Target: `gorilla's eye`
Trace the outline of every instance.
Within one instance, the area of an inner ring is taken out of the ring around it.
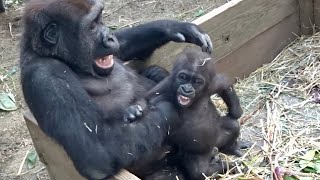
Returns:
[[[98,25],[102,23],[101,18],[103,17],[101,16],[102,10],[100,13],[94,20],[91,24],[90,26],[90,30],[94,31]]]
[[[90,26],[90,30],[93,30],[91,31],[95,30],[98,24],[96,21],[93,21]]]
[[[183,73],[180,73],[178,76],[179,79],[182,80],[186,81],[188,77],[187,74]]]
[[[194,84],[198,85],[202,85],[204,82],[204,80],[199,78],[195,78],[193,81]]]

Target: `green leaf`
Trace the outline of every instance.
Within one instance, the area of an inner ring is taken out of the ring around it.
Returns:
[[[318,174],[319,173],[320,175],[320,162],[316,162],[314,167]]]
[[[307,151],[306,154],[305,154],[302,156],[300,162],[299,160],[299,164],[301,168],[306,168],[304,167],[310,166],[310,163],[314,158],[316,154],[316,151],[314,150],[309,150],[311,151]]]
[[[205,14],[205,11],[202,9],[201,9],[193,16],[195,17],[199,17]]]
[[[314,159],[316,152],[316,150],[309,150],[309,152],[308,150],[304,156],[302,156],[302,159],[306,160],[311,161]]]
[[[311,173],[316,173],[316,170],[315,169],[310,167],[307,167],[303,169],[304,172]]]
[[[30,151],[27,156],[27,163],[28,169],[30,169],[34,168],[38,160],[38,156],[35,150],[34,149]]]
[[[18,73],[19,68],[16,66],[15,66],[11,68],[10,71],[5,75],[7,76],[11,76],[15,74],[17,71]]]
[[[10,93],[0,93],[0,109],[7,111],[12,111],[17,109],[17,105],[16,107],[14,96]]]
[[[284,180],[300,180],[294,176],[283,175],[285,176],[284,177],[283,176]]]

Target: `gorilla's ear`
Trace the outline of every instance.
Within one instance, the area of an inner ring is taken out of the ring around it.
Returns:
[[[51,23],[44,29],[43,36],[44,40],[49,43],[53,45],[56,45],[58,40],[58,27],[56,23]]]

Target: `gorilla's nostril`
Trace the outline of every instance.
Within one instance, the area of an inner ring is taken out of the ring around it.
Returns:
[[[182,91],[183,89],[184,93],[192,93],[193,92],[193,88],[192,85],[187,84],[182,86]]]
[[[109,42],[114,42],[114,38],[110,37],[106,40]]]
[[[108,48],[117,49],[119,48],[119,43],[116,37],[112,35],[106,35],[103,40],[103,45],[104,43],[105,48],[110,49]]]

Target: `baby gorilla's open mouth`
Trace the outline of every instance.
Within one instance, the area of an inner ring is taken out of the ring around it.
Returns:
[[[190,98],[179,94],[178,96],[178,100],[179,104],[183,105],[184,106],[188,105],[190,102]]]
[[[111,68],[114,64],[114,62],[113,55],[109,55],[102,58],[99,58],[95,60],[96,65],[100,68],[105,69]]]

